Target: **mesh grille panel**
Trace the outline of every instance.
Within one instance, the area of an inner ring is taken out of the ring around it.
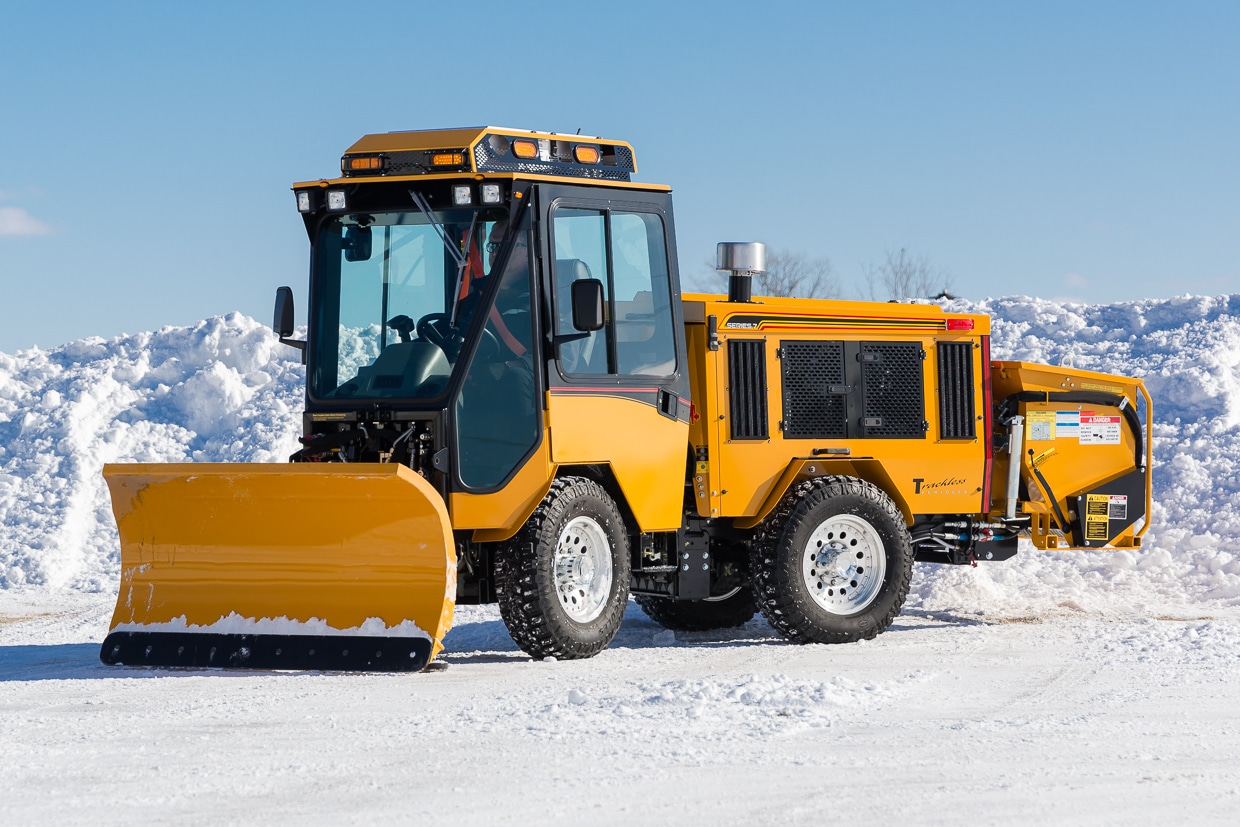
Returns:
[[[843,343],[838,341],[781,342],[783,353],[783,428],[785,438],[828,438],[837,439],[846,437],[847,414]]]
[[[729,376],[731,411],[731,438],[736,439],[765,439],[769,436],[768,419],[765,344],[763,340],[730,340],[728,344]]]
[[[862,342],[860,347],[864,393],[862,431],[865,437],[913,438],[925,436],[922,350],[918,343]]]
[[[623,147],[617,147],[617,166],[603,165],[582,165],[570,162],[567,157],[563,160],[541,161],[520,160],[507,156],[497,156],[486,141],[475,145],[474,152],[475,163],[478,171],[515,172],[617,181],[629,181],[633,162],[632,153]]]
[[[937,348],[938,362],[939,406],[939,423],[940,439],[973,439],[976,434],[976,419],[974,405],[974,377],[972,353],[973,347],[970,342],[958,343],[940,343]]]

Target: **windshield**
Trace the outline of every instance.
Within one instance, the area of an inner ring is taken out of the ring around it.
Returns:
[[[503,209],[480,210],[463,209],[425,213],[417,210],[335,216],[323,225],[316,241],[313,313],[311,339],[311,394],[323,399],[431,399],[445,392],[492,261],[485,251],[489,234],[507,215]]]

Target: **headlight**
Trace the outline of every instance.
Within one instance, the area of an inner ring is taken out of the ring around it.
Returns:
[[[488,205],[501,203],[501,188],[499,184],[483,184],[481,187],[481,202]]]
[[[452,188],[452,197],[454,206],[467,206],[472,204],[472,187],[468,185],[454,185]]]
[[[342,210],[346,209],[346,199],[345,192],[341,190],[329,190],[327,193],[327,207],[331,210]]]
[[[310,212],[312,208],[312,202],[310,192],[305,190],[296,192],[297,208],[299,212],[304,213]]]

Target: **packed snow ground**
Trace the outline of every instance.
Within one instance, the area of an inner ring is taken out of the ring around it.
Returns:
[[[1240,808],[1240,495],[1240,294],[1086,306],[1019,297],[951,305],[994,316],[993,355],[1142,376],[1155,400],[1155,508],[1142,550],[1042,553],[1026,547],[1014,561],[969,568],[919,566],[904,614],[890,631],[871,642],[845,647],[787,646],[759,620],[727,634],[672,634],[632,608],[613,647],[585,662],[534,662],[515,649],[493,608],[461,607],[439,672],[411,676],[236,673],[109,669],[96,659],[118,586],[119,553],[101,466],[112,461],[283,461],[296,447],[304,368],[260,323],[236,314],[180,328],[0,356],[0,821],[15,823],[158,821],[400,821],[414,823],[782,823],[1028,821],[1112,823],[1169,819],[1230,823]]]

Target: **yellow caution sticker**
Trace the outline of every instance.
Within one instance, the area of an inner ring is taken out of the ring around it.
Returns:
[[[1105,542],[1108,538],[1109,516],[1109,495],[1088,494],[1086,498],[1085,533],[1085,539],[1091,541],[1100,541]]]
[[[1038,467],[1053,455],[1055,454],[1055,448],[1052,447],[1032,458],[1032,464],[1034,467]]]

